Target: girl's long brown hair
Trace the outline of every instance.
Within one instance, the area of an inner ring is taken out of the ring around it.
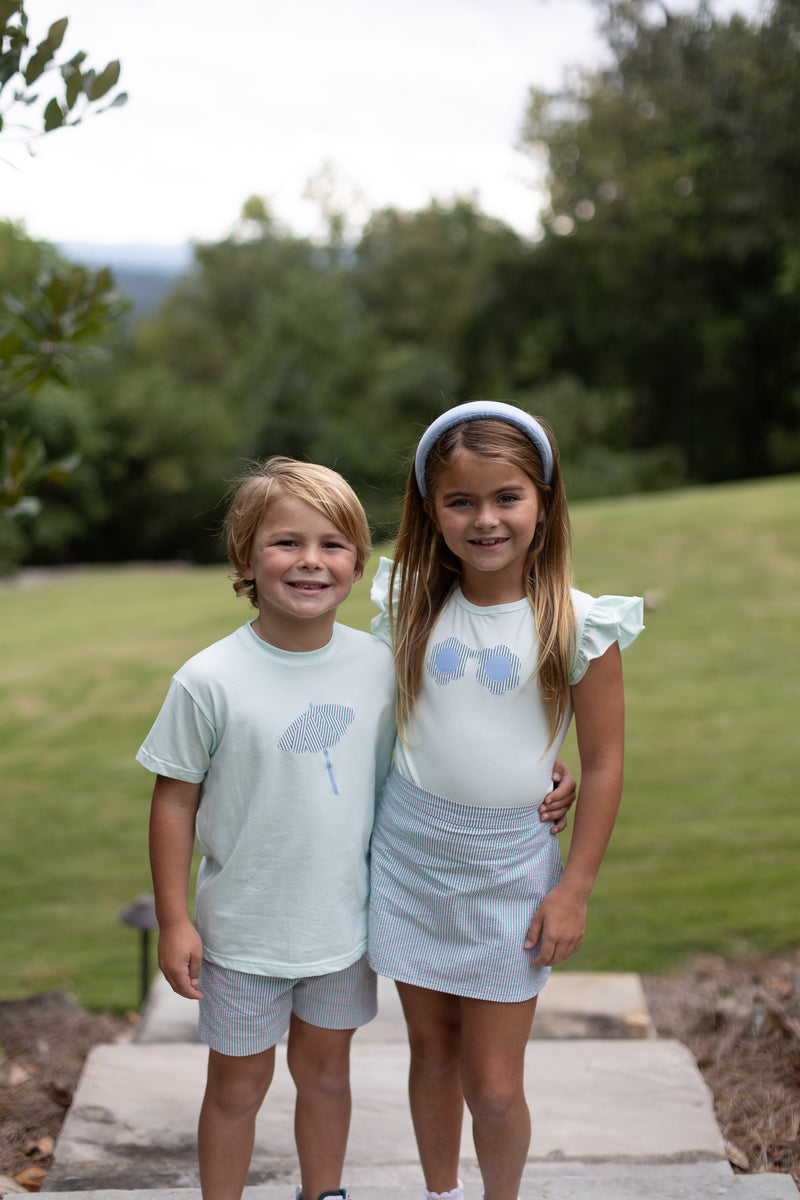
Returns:
[[[461,449],[486,459],[502,460],[524,472],[533,481],[544,517],[538,526],[524,565],[523,584],[534,613],[539,649],[536,673],[539,690],[545,705],[551,742],[555,737],[569,706],[569,672],[575,645],[575,620],[570,591],[572,577],[570,524],[555,441],[546,425],[542,422],[553,448],[553,470],[550,486],[545,485],[541,459],[534,444],[521,430],[500,420],[482,419],[464,422],[446,431],[431,448],[426,465],[428,496],[433,497],[440,473]],[[390,585],[390,595],[397,598],[397,610],[392,619],[398,686],[397,715],[401,737],[414,710],[421,683],[425,656],[432,629],[462,571],[459,560],[446,545],[432,517],[433,503],[422,499],[411,464]]]

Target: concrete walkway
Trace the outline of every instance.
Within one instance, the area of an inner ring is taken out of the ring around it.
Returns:
[[[655,1038],[638,976],[555,973],[542,995],[526,1060],[526,1085],[535,1130],[521,1194],[528,1200],[685,1200],[797,1200],[798,1193],[789,1175],[735,1176],[727,1160],[708,1091],[688,1050],[676,1041]],[[89,1055],[40,1197],[49,1200],[66,1192],[81,1200],[200,1200],[196,1161],[196,1121],[203,1090],[206,1052],[195,1036],[196,1004],[174,995],[159,976],[153,986],[134,1040],[95,1047]],[[388,1200],[401,1194],[421,1200],[423,1184],[406,1099],[408,1052],[403,1021],[393,984],[381,979],[379,1017],[354,1037],[352,1060],[353,1113],[345,1183],[356,1200]],[[259,1118],[251,1174],[244,1200],[291,1200],[299,1178],[292,1138],[293,1088],[280,1045],[275,1078]],[[462,1143],[461,1172],[468,1200],[480,1200],[482,1187],[467,1120]]]

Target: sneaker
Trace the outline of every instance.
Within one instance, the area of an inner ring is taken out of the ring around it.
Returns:
[[[327,1200],[327,1198],[338,1198],[338,1200],[349,1200],[345,1189],[340,1189],[335,1191],[327,1191],[321,1194],[318,1198],[318,1200]],[[296,1190],[295,1200],[302,1200],[302,1191],[299,1186]]]

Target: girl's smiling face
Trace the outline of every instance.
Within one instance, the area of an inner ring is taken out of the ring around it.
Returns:
[[[500,459],[486,458],[461,448],[436,478],[431,499],[426,502],[430,514],[449,549],[460,560],[462,568],[461,590],[470,602],[482,605],[509,603],[525,596],[524,573],[525,562],[538,525],[545,516],[535,485],[526,473]]]

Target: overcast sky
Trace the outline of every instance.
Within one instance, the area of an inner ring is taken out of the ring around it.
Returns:
[[[418,209],[432,199],[474,194],[482,209],[533,235],[539,203],[536,166],[515,148],[530,86],[556,87],[570,66],[597,67],[604,53],[587,0],[226,0],[26,0],[31,38],[40,41],[54,19],[71,18],[64,51],[85,50],[94,68],[119,57],[128,105],[39,140],[34,159],[5,136],[0,144],[0,217],[23,221],[30,236],[61,242],[177,244],[226,237],[248,195],[265,195],[275,215],[299,234],[315,232],[318,211],[303,196],[307,182],[329,162],[335,168],[339,198],[358,215],[385,204]],[[756,14],[760,0],[714,0],[714,12]]]

